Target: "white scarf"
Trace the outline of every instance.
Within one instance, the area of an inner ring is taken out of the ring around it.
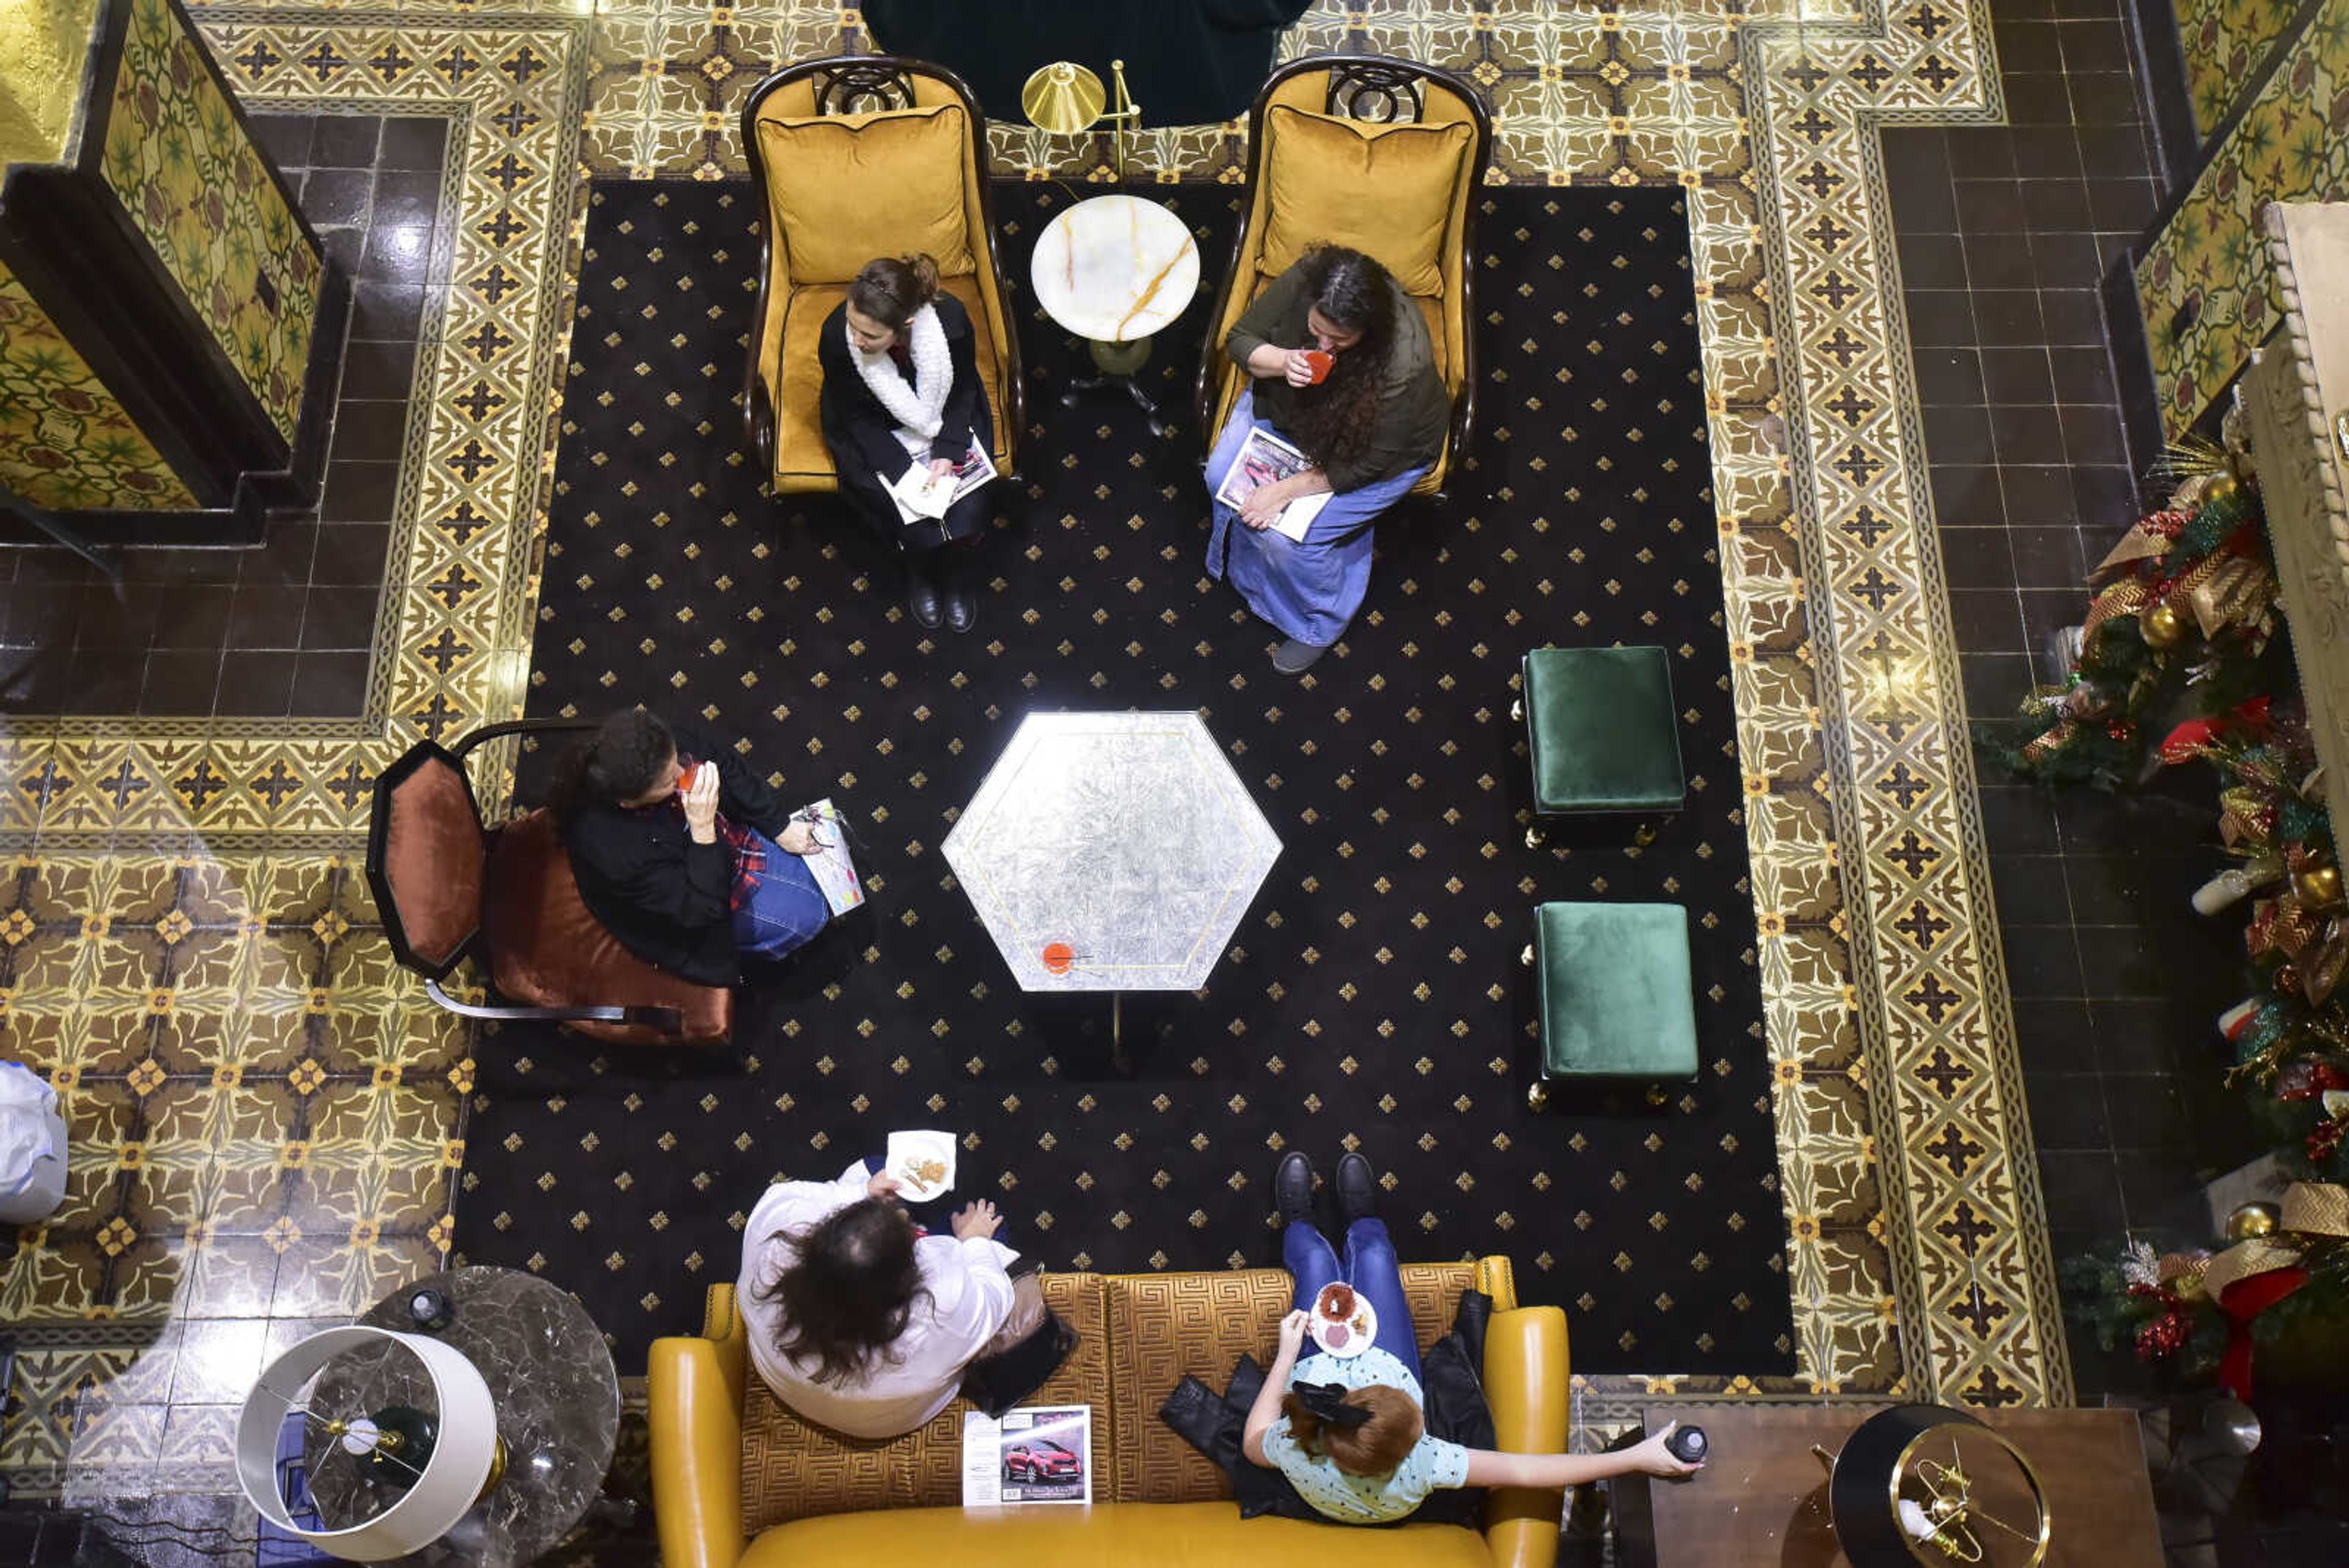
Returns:
[[[911,317],[906,330],[909,355],[916,377],[910,388],[887,350],[868,354],[859,348],[851,331],[848,339],[851,354],[864,384],[898,424],[893,433],[912,457],[925,459],[940,430],[943,407],[953,381],[953,367],[944,331],[933,305],[925,305]]]

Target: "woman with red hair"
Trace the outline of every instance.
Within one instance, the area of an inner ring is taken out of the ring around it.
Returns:
[[[1345,1231],[1344,1257],[1334,1254],[1312,1216],[1313,1168],[1307,1155],[1292,1150],[1275,1169],[1274,1192],[1284,1220],[1284,1261],[1295,1282],[1294,1308],[1282,1324],[1278,1353],[1246,1422],[1242,1449],[1253,1463],[1280,1471],[1315,1511],[1339,1522],[1385,1523],[1407,1518],[1434,1489],[1467,1487],[1559,1488],[1631,1472],[1677,1478],[1700,1468],[1678,1459],[1664,1448],[1671,1426],[1630,1449],[1597,1455],[1527,1455],[1467,1448],[1426,1434],[1417,1343],[1391,1240],[1374,1211],[1372,1174],[1366,1158],[1350,1151],[1339,1162],[1335,1183]],[[1368,1303],[1373,1319],[1371,1347],[1343,1356],[1323,1348],[1299,1361],[1315,1304],[1333,1286],[1340,1307],[1352,1305],[1344,1292]]]

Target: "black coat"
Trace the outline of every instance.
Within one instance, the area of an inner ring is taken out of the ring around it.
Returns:
[[[1030,71],[1051,62],[1070,60],[1092,69],[1110,91],[1112,58],[1122,57],[1145,128],[1216,123],[1244,116],[1271,67],[1281,34],[1308,10],[1308,0],[996,0],[985,5],[932,0],[864,0],[861,12],[868,36],[883,52],[939,62],[964,78],[985,112],[999,122],[1019,122],[1021,89]]]
[[[877,473],[893,483],[913,462],[894,433],[897,422],[863,380],[847,340],[844,302],[827,317],[820,331],[819,359],[822,374],[821,422],[843,493],[864,522],[885,538],[909,550],[925,550],[981,533],[991,515],[994,485],[983,487],[950,507],[944,520],[905,523]],[[931,457],[960,462],[974,441],[991,453],[994,440],[991,418],[976,360],[974,330],[967,311],[957,300],[941,292],[934,303],[953,365],[953,379],[940,415],[940,430],[930,449]]]
[[[710,845],[694,843],[679,812],[666,804],[635,810],[603,802],[580,802],[564,815],[561,832],[580,891],[591,913],[633,954],[656,967],[701,985],[730,986],[740,979],[730,909],[736,858],[722,836]],[[775,791],[749,769],[733,750],[689,726],[673,726],[680,755],[717,763],[720,783],[719,809],[730,820],[779,839],[790,816]]]

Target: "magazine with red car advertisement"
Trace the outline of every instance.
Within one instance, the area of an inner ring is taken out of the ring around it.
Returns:
[[[1017,1407],[997,1421],[978,1411],[966,1412],[963,1442],[964,1503],[966,1507],[1042,1503],[1088,1503],[1092,1501],[1091,1407]]]

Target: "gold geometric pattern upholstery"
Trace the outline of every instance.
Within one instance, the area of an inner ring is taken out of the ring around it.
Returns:
[[[964,1414],[973,1407],[959,1397],[924,1426],[902,1437],[887,1440],[850,1438],[802,1420],[787,1409],[755,1375],[747,1380],[743,1403],[741,1500],[743,1530],[749,1538],[773,1525],[803,1517],[876,1509],[958,1505],[961,1500],[960,1446]],[[1046,1383],[1023,1403],[1030,1405],[1093,1404],[1109,1381],[1103,1280],[1091,1273],[1046,1273],[1041,1280],[1046,1303],[1078,1335],[1077,1346]],[[1096,1498],[1116,1498],[1121,1455],[1097,1406],[1094,1452]]]

